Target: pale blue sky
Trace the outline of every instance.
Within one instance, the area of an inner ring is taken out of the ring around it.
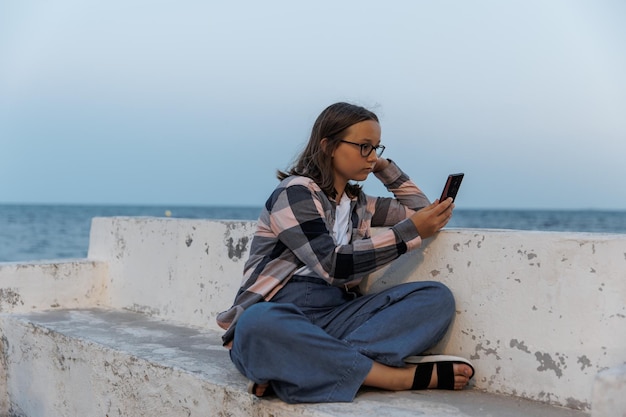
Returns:
[[[432,199],[436,198],[448,173],[462,171],[467,174],[456,207],[477,208],[593,208],[626,209],[626,29],[626,2],[621,0],[439,1],[242,1],[0,0],[0,203],[62,203],[196,205],[262,205],[276,183],[274,170],[286,168],[306,141],[314,119],[325,106],[337,101],[350,101],[373,109],[380,116],[386,156],[396,161]],[[372,176],[364,185],[371,194],[385,193]]]

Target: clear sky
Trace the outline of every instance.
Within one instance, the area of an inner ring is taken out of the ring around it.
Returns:
[[[322,109],[335,101],[349,101],[372,109],[380,116],[386,156],[396,161],[433,200],[438,196],[448,173],[463,171],[466,175],[456,203],[459,208],[505,208],[626,209],[626,4],[623,0],[401,1],[298,1],[4,0],[0,1],[0,203],[55,203],[261,206],[276,184],[275,169],[286,169],[307,140],[312,123]],[[386,194],[373,176],[363,184],[369,194]]]

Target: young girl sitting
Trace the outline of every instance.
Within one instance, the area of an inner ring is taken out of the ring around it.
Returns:
[[[377,116],[366,108],[346,103],[336,103],[325,109],[316,120],[307,146],[289,171],[277,173],[280,183],[269,197],[259,218],[241,286],[231,308],[218,316],[218,323],[226,330],[223,340],[237,369],[251,381],[250,391],[259,397],[273,392],[288,403],[352,401],[362,385],[392,390],[439,388],[461,390],[475,373],[469,361],[456,357],[418,356],[436,344],[445,334],[455,313],[455,303],[450,290],[439,282],[425,281],[404,283],[374,294],[362,295],[357,286],[369,273],[420,247],[422,240],[432,236],[449,222],[454,206],[451,199],[431,204],[425,195],[393,161],[381,157],[385,148],[381,143],[381,129]],[[374,197],[366,195],[354,181],[364,181],[372,173],[395,197]],[[370,227],[389,227],[384,231],[371,237]]]

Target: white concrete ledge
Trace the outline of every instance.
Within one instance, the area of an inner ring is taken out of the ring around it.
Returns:
[[[439,350],[468,357],[477,365],[477,387],[491,392],[508,394],[582,410],[591,410],[591,394],[596,374],[605,369],[626,363],[626,279],[626,235],[609,235],[574,233],[558,233],[459,229],[445,231],[429,242],[418,256],[402,258],[372,281],[369,290],[376,290],[384,286],[408,280],[431,279],[443,282],[451,288],[457,301],[457,317],[447,337],[440,345]]]
[[[386,286],[413,280],[436,280],[444,282],[452,289],[457,301],[457,318],[448,336],[436,350],[472,358],[477,368],[476,387],[494,393],[502,393],[582,410],[590,410],[594,377],[599,371],[625,363],[626,356],[626,304],[626,235],[533,232],[467,229],[452,229],[441,232],[435,238],[427,240],[422,249],[404,256],[391,266],[371,277],[363,286],[366,291],[375,291]],[[99,218],[93,220],[89,257],[108,263],[110,276],[110,306],[148,313],[167,319],[217,330],[215,315],[229,307],[240,283],[243,264],[247,256],[255,222],[242,222],[137,218]]]
[[[232,365],[225,350],[221,346],[218,332],[170,324],[141,314],[114,310],[90,309],[86,310],[60,310],[48,312],[0,316],[0,327],[4,329],[3,342],[8,354],[7,369],[11,375],[9,391],[22,393],[21,401],[6,400],[5,415],[34,417],[61,416],[131,416],[135,417],[174,416],[225,416],[238,417],[261,416],[286,417],[300,416],[315,417],[411,416],[436,417],[482,417],[487,416],[510,417],[588,417],[586,413],[510,397],[487,394],[474,389],[461,392],[426,391],[393,393],[374,390],[362,390],[353,403],[310,404],[290,405],[276,399],[258,399],[245,392],[247,382]]]
[[[19,263],[0,263],[0,313],[15,312],[23,312],[61,308],[75,308],[90,307],[101,305],[106,299],[108,273],[107,264],[87,259],[49,261],[25,264]]]
[[[623,405],[603,397],[602,392],[612,393],[620,379],[595,377],[608,369],[621,369],[626,360],[626,235],[533,232],[467,229],[450,229],[425,242],[422,249],[404,256],[392,265],[372,275],[363,285],[364,290],[373,291],[402,282],[420,280],[441,280],[453,290],[457,303],[457,316],[448,335],[434,351],[460,355],[471,358],[477,370],[473,391],[508,395],[590,413],[595,403]],[[228,308],[240,284],[241,274],[255,226],[255,222],[169,219],[161,218],[95,218],[92,225],[88,259],[53,263],[29,264],[0,264],[0,312],[15,314],[48,309],[105,307],[118,311],[133,311],[188,327],[221,333],[215,322],[216,314]],[[11,376],[5,374],[4,379],[10,386]],[[614,388],[598,388],[606,383]],[[8,361],[4,345],[4,361]]]
[[[133,217],[129,218],[96,218],[92,221],[88,258],[106,263],[109,271],[109,286],[107,306],[145,313],[179,322],[221,331],[215,320],[216,315],[230,307],[241,282],[243,265],[247,257],[251,240],[255,227],[255,222],[245,221],[220,221]]]

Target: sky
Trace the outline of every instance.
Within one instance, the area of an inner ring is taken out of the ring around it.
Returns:
[[[261,206],[276,185],[275,170],[288,168],[305,144],[316,116],[327,106],[341,100],[371,108],[380,117],[385,156],[394,160],[434,201],[449,173],[466,173],[456,201],[456,208],[585,209],[626,210],[626,24],[626,3],[622,0],[496,0],[301,1],[115,0],[0,0],[0,203],[30,203],[224,206],[229,205]],[[372,175],[362,184],[368,194],[389,195]]]

